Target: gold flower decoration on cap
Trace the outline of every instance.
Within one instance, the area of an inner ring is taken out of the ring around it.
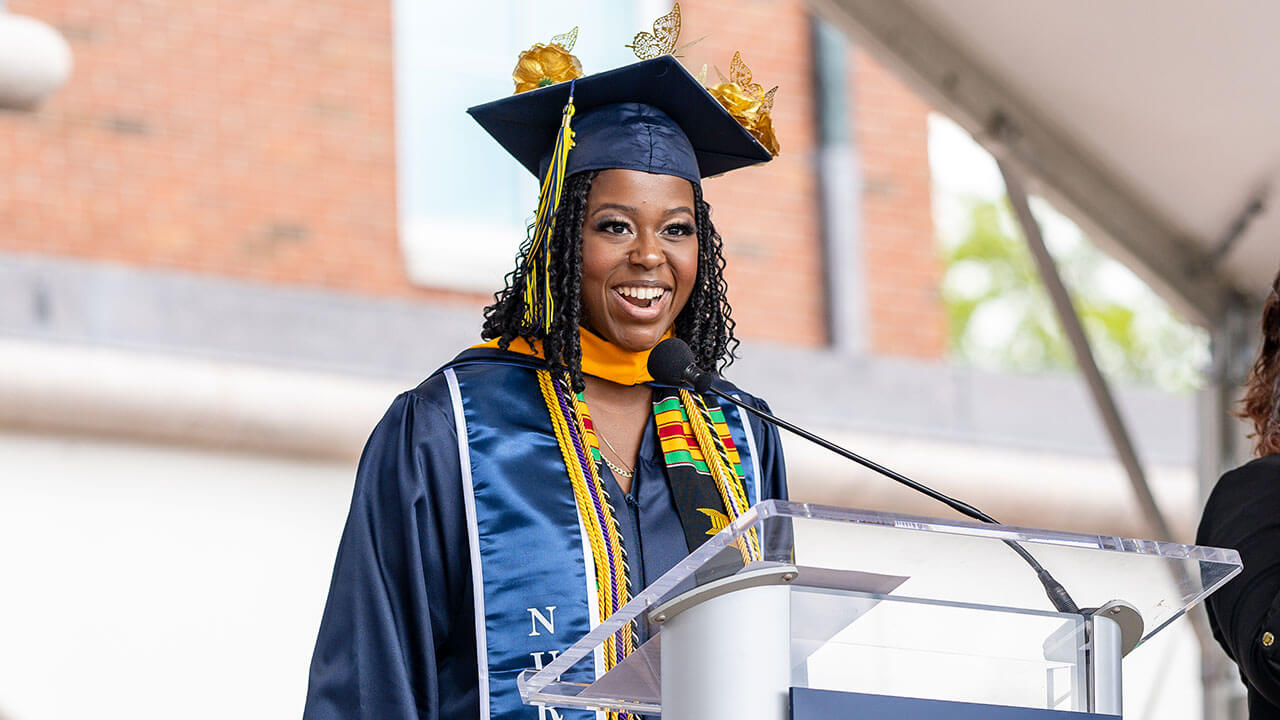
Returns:
[[[752,73],[743,60],[740,52],[735,52],[730,65],[730,76],[728,80],[721,77],[722,83],[707,89],[729,112],[734,118],[774,156],[778,156],[780,148],[773,131],[771,120],[771,111],[777,86],[765,92],[762,85],[752,82]]]
[[[520,54],[517,64],[512,74],[516,94],[530,90],[582,77],[583,71],[580,61],[570,52],[575,44],[579,28],[575,26],[571,31],[553,37],[549,44],[535,44],[528,50]]]

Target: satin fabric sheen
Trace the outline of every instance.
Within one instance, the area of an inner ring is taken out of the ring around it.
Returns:
[[[534,372],[510,366],[494,369],[472,365],[455,368],[463,403],[475,501],[480,567],[482,572],[491,718],[537,717],[537,711],[521,704],[515,681],[517,673],[535,665],[538,652],[548,659],[591,630],[582,539],[579,531],[577,506]],[[593,718],[594,712],[572,712],[565,717]]]

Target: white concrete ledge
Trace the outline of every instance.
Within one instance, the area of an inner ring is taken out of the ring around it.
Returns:
[[[377,298],[310,288],[271,286],[206,275],[42,256],[0,253],[0,338],[121,349],[157,357],[192,358],[301,372],[391,380],[408,388],[479,339],[480,307]],[[1069,374],[1020,375],[991,373],[947,363],[880,356],[852,356],[836,352],[745,341],[741,361],[730,368],[727,377],[746,390],[768,399],[779,414],[804,426],[1102,458],[1114,453],[1082,382]],[[1194,399],[1135,387],[1117,387],[1118,401],[1147,464],[1193,465],[1198,441]]]
[[[78,345],[0,339],[0,428],[41,435],[65,434],[299,457],[355,464],[364,441],[393,398],[406,388],[399,384],[340,375]],[[815,423],[815,429],[861,453],[974,504],[1007,523],[1140,537],[1148,535],[1118,464],[1107,458],[893,434],[854,432]],[[785,440],[793,499],[929,515],[951,515],[946,508],[789,435]],[[1156,494],[1175,523],[1180,540],[1189,540],[1198,508],[1192,467],[1164,465],[1149,468]]]
[[[313,372],[289,370],[85,346],[0,339],[0,426],[33,433],[75,433],[143,441],[341,460],[356,459],[370,431],[395,396],[406,388],[394,383]]]

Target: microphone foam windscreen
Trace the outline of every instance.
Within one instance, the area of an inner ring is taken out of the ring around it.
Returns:
[[[686,342],[678,338],[672,337],[658,344],[650,353],[647,363],[649,374],[658,382],[670,385],[682,385],[686,382],[684,376],[686,369],[695,364],[695,359],[691,349]]]

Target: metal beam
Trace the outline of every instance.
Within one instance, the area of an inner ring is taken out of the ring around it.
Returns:
[[[1033,189],[1073,219],[1087,234],[1133,270],[1192,322],[1211,327],[1221,316],[1227,298],[1239,294],[1233,284],[1217,272],[1203,272],[1203,255],[1116,175],[997,80],[906,3],[877,0],[810,0],[811,6],[855,38],[927,100],[965,128],[982,145],[1028,180],[1038,181]]]
[[[813,18],[811,25],[816,103],[819,144],[816,156],[816,166],[819,178],[819,199],[825,255],[827,315],[830,346],[847,356],[863,356],[869,348],[869,324],[866,295],[863,290],[866,286],[863,246],[862,211],[863,180],[857,147],[851,136],[851,113],[848,93],[849,41],[843,32],[819,18]]]
[[[1199,433],[1198,475],[1201,481],[1200,496],[1196,506],[1200,508],[1222,473],[1247,461],[1251,455],[1247,425],[1232,417],[1231,411],[1236,407],[1260,340],[1259,323],[1261,305],[1251,303],[1234,303],[1227,308],[1222,321],[1212,332],[1212,364],[1206,373],[1207,384],[1197,396]],[[1218,647],[1206,647],[1201,651],[1201,670],[1206,720],[1245,720],[1247,716],[1245,692],[1236,665]]]

